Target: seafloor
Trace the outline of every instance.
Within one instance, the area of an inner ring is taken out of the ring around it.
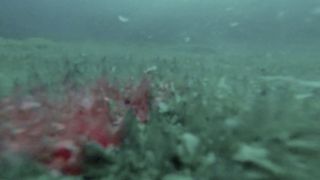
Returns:
[[[320,180],[320,78],[320,54],[315,45],[304,44],[267,46],[243,44],[180,44],[130,43],[121,42],[115,43],[75,43],[57,42],[41,39],[10,40],[2,38],[0,42],[0,95],[1,99],[12,95],[18,85],[20,94],[27,94],[30,88],[43,85],[56,97],[59,93],[66,76],[79,87],[85,86],[103,74],[110,82],[125,83],[137,81],[147,73],[153,90],[157,92],[157,88],[165,87],[170,97],[152,105],[149,123],[141,125],[132,122],[126,135],[126,144],[117,149],[105,149],[98,147],[89,147],[96,159],[87,161],[85,172],[78,176],[69,176],[50,171],[28,158],[19,158],[6,152],[1,154],[0,169],[0,180],[49,180],[59,179],[148,180],[154,179],[169,180],[233,180],[268,179],[291,180]]]

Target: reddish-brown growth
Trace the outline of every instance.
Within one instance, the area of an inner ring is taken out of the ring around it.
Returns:
[[[142,122],[146,122],[148,119],[150,95],[149,82],[145,79],[135,88],[131,88],[126,92],[122,92],[109,84],[105,80],[99,79],[95,85],[88,89],[80,91],[68,91],[65,100],[50,101],[41,91],[41,97],[35,93],[31,96],[21,99],[9,98],[5,99],[0,102],[0,132],[3,150],[27,153],[50,168],[64,173],[73,175],[81,173],[83,162],[83,148],[86,143],[91,142],[97,143],[102,147],[107,148],[111,146],[119,146],[124,135],[122,130],[124,126],[124,117],[129,109],[133,109],[138,119]]]

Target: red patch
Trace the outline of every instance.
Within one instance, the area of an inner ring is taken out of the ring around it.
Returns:
[[[80,174],[83,169],[83,156],[82,152],[85,144],[89,142],[94,142],[105,148],[112,146],[117,146],[121,144],[123,135],[123,120],[129,108],[133,109],[140,122],[147,122],[149,119],[149,111],[150,91],[149,82],[145,79],[135,88],[128,89],[128,92],[123,93],[103,80],[99,80],[92,88],[81,91],[69,90],[66,94],[66,99],[58,101],[50,101],[44,92],[36,91],[30,96],[26,98],[8,98],[0,102],[0,140],[6,149],[11,151],[28,153],[33,157],[46,165],[50,168],[67,174],[74,175]]]

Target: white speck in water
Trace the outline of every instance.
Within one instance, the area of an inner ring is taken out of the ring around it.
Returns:
[[[241,24],[238,22],[231,22],[230,24],[229,22],[229,27],[233,27],[232,28],[239,26]]]
[[[185,43],[189,43],[191,41],[191,37],[187,37],[189,36],[185,37],[184,36],[184,41]]]
[[[279,13],[278,11],[276,15],[277,19],[281,19],[285,17],[287,13],[286,11],[279,11]]]
[[[152,66],[148,68],[143,72],[147,74],[148,73],[149,73],[153,72],[157,70],[157,66]]]
[[[320,7],[314,7],[316,8],[312,9],[311,14],[320,16]]]
[[[123,23],[125,23],[129,22],[129,18],[125,17],[126,16],[119,15],[118,18],[119,21]]]
[[[114,73],[115,73],[117,69],[118,68],[114,66],[111,68],[111,72]]]
[[[234,7],[229,7],[225,8],[225,11],[230,12],[234,10]]]

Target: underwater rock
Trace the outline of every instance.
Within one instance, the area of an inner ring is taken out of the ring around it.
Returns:
[[[202,164],[206,166],[210,166],[216,162],[217,160],[217,159],[216,155],[212,152],[209,153],[205,156],[202,158]]]
[[[271,161],[268,157],[269,153],[267,149],[263,147],[254,145],[243,144],[241,145],[240,145],[239,149],[233,157],[233,159],[239,162],[244,163],[252,163],[255,167],[259,169],[259,168],[274,174],[279,174],[283,172],[283,169]]]
[[[163,102],[159,102],[158,106],[159,110],[159,113],[163,114],[169,112],[170,111],[170,107],[168,106],[169,105]]]
[[[181,136],[181,145],[180,152],[183,154],[188,154],[189,156],[193,156],[195,155],[200,143],[200,139],[196,136],[190,133],[186,133]]]

